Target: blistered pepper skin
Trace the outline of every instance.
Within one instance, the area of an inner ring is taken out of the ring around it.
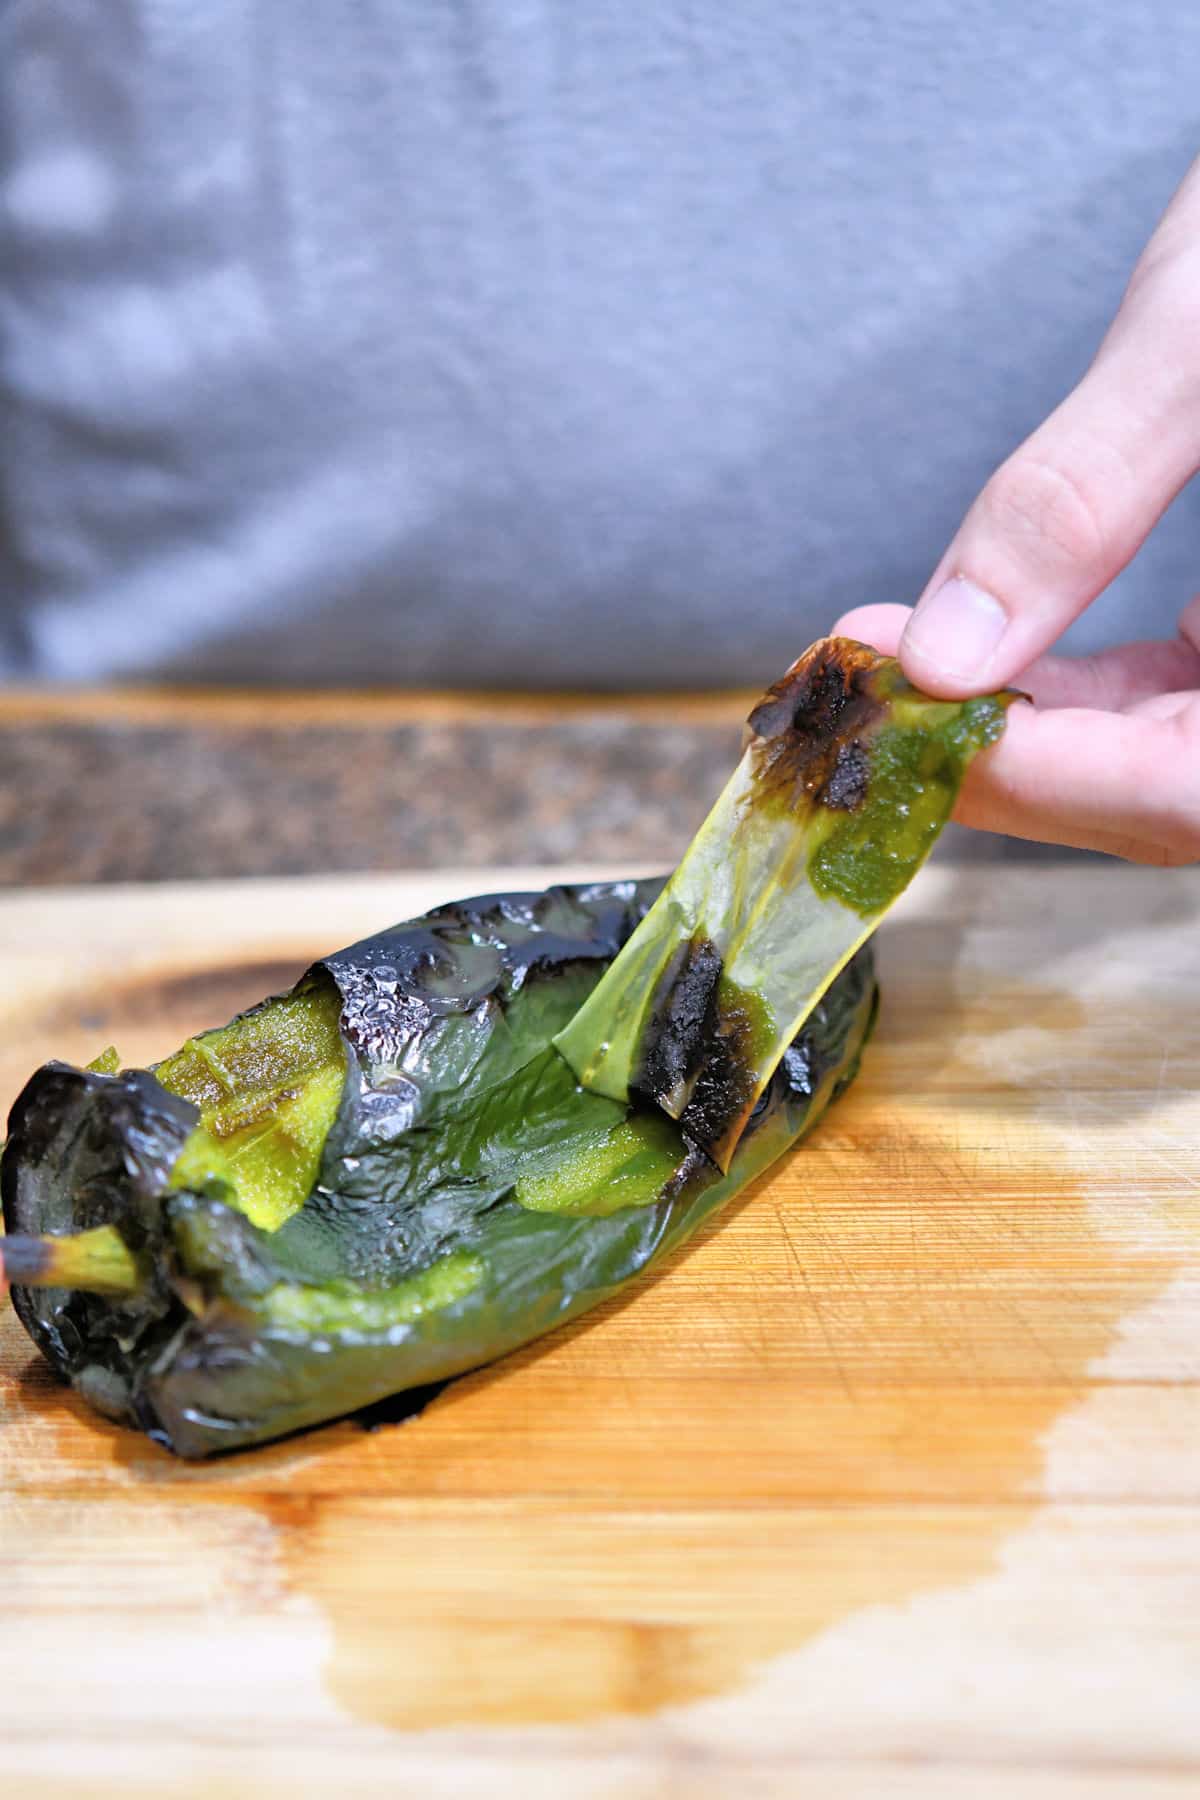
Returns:
[[[128,1300],[52,1288],[13,1288],[19,1315],[49,1362],[97,1408],[191,1458],[259,1444],[480,1365],[584,1312],[666,1257],[804,1133],[853,1075],[874,1014],[875,988],[869,950],[843,972],[776,1073],[727,1175],[680,1134],[676,1169],[638,1204],[600,1215],[529,1210],[513,1196],[531,1119],[562,1108],[575,1134],[620,1108],[582,1091],[549,1041],[607,967],[662,885],[651,880],[488,897],[444,907],[328,958],[304,979],[332,979],[340,994],[349,1068],[342,1100],[310,1202],[276,1233],[262,1232],[216,1195],[171,1188],[170,1173],[197,1115],[143,1070],[102,1075],[51,1063],[34,1075],[14,1105],[0,1175],[9,1232],[57,1233],[111,1222],[152,1258],[154,1280]],[[500,1094],[528,1105],[463,1146],[464,1114]],[[280,1316],[279,1295],[328,1296],[346,1308],[345,1322]],[[400,1294],[394,1319],[353,1318],[356,1297]],[[451,1270],[447,1286],[428,1295],[407,1286],[432,1267]]]

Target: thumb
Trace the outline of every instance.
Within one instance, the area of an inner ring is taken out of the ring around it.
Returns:
[[[1029,439],[999,468],[974,502],[905,629],[899,655],[909,678],[927,691],[948,696],[980,692],[1007,682],[1047,649],[1129,561],[1168,505],[1200,465],[1200,214],[1200,168],[1193,167],[1138,264],[1117,317],[1084,380]]]

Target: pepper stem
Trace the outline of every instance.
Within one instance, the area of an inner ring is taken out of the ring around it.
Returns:
[[[145,1282],[145,1267],[113,1226],[106,1225],[65,1237],[18,1235],[0,1237],[0,1293],[10,1285],[72,1288],[113,1295],[135,1293]]]

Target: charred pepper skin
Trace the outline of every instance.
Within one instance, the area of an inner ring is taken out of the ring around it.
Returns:
[[[844,971],[776,1071],[726,1176],[680,1134],[675,1169],[644,1202],[601,1216],[529,1210],[512,1196],[521,1150],[467,1166],[452,1144],[439,1149],[432,1187],[425,1153],[461,1119],[464,1089],[486,1114],[487,1095],[526,1071],[535,1106],[539,1080],[582,1115],[613,1104],[582,1092],[548,1043],[614,957],[663,884],[655,880],[586,886],[463,901],[377,935],[320,963],[304,980],[331,978],[339,993],[349,1055],[345,1090],[310,1201],[276,1233],[263,1232],[216,1195],[169,1188],[170,1171],[198,1115],[144,1070],[107,1075],[47,1064],[16,1100],[0,1173],[8,1232],[57,1232],[113,1222],[150,1258],[155,1274],[145,1289],[121,1302],[76,1290],[13,1287],[16,1309],[43,1354],[94,1406],[192,1459],[268,1441],[479,1365],[586,1311],[666,1256],[805,1132],[853,1075],[874,1016],[876,993],[869,950]],[[393,1318],[354,1318],[354,1297],[385,1294],[456,1258],[457,1275],[440,1291],[414,1292]],[[264,1297],[295,1291],[345,1301],[347,1320],[301,1321],[264,1310]]]

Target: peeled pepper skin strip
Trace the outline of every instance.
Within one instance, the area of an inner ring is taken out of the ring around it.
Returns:
[[[662,894],[580,1010],[554,1041],[586,1087],[620,1102],[637,1093],[656,1103],[726,1170],[757,1098],[813,1005],[878,924],[925,859],[950,813],[969,760],[1001,735],[1009,694],[962,702],[935,701],[914,689],[895,662],[852,640],[829,638],[812,645],[751,713],[743,758]]]
[[[14,1305],[44,1354],[101,1411],[139,1426],[187,1457],[260,1443],[481,1364],[594,1305],[666,1254],[796,1140],[852,1077],[874,1016],[875,988],[869,949],[856,954],[829,987],[761,1090],[725,1172],[686,1129],[635,1095],[621,1101],[583,1089],[553,1045],[658,897],[661,882],[624,882],[457,902],[323,960],[296,985],[292,1009],[319,1019],[334,1007],[344,1054],[344,1084],[310,1192],[270,1230],[247,1215],[250,1195],[238,1192],[236,1166],[219,1169],[200,1103],[170,1089],[151,1071],[83,1071],[52,1063],[35,1074],[14,1107],[0,1177],[8,1230],[41,1235],[115,1228],[143,1275],[135,1292],[13,1285]],[[329,1066],[310,1033],[297,1053],[297,1083],[277,1064],[286,1008],[267,1004],[222,1031],[221,1069],[230,1071],[241,1054],[300,1104],[303,1070]],[[213,1100],[227,1123],[242,1117],[224,1082]]]

